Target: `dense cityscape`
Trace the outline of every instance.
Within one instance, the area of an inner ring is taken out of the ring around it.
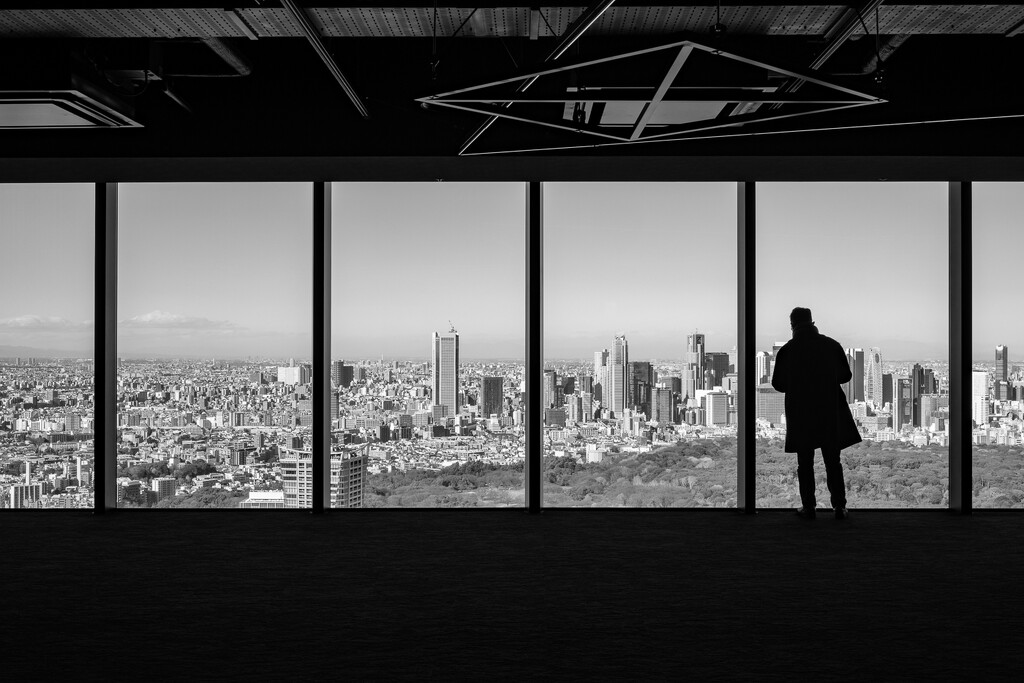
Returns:
[[[462,361],[458,331],[432,334],[429,359],[337,361],[332,362],[331,506],[337,507],[424,506],[514,506],[523,504],[525,377],[521,361]],[[208,507],[297,508],[312,505],[312,371],[309,362],[265,359],[120,359],[118,374],[117,501],[123,507]],[[702,332],[687,335],[683,360],[632,360],[626,335],[615,336],[609,348],[594,351],[593,359],[548,361],[543,380],[547,505],[644,505],[655,488],[685,489],[693,497],[659,498],[664,504],[735,505],[735,452],[738,382],[735,350],[708,351]],[[0,480],[5,508],[87,508],[93,506],[92,360],[23,357],[0,360]],[[878,347],[846,349],[853,377],[843,388],[865,441],[924,451],[940,459],[949,438],[948,368],[944,362],[885,361]],[[979,446],[1022,446],[1024,372],[1009,363],[1007,347],[998,346],[992,363],[975,363],[972,379],[973,441]],[[756,354],[756,429],[768,463],[778,462],[785,432],[784,397],[770,386],[773,358],[784,342]],[[796,484],[782,469],[759,468],[759,484],[791,500]],[[934,490],[928,496],[934,505],[943,499]]]

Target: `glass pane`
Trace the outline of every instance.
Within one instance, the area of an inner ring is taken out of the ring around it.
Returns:
[[[237,507],[256,508],[309,507],[311,489],[286,454],[310,449],[312,410],[310,396],[311,321],[312,189],[308,183],[217,184],[121,184],[119,191],[118,349],[118,505],[126,507]]]
[[[0,507],[11,509],[30,508],[91,508],[93,504],[94,330],[93,326],[94,244],[94,186],[89,184],[0,185],[0,233],[4,239],[0,286],[6,294],[0,301]]]
[[[729,183],[547,183],[544,187],[544,419],[545,423],[544,506],[549,507],[736,507],[736,185]]]
[[[337,422],[333,425],[332,506],[343,507],[508,507],[525,505],[523,409],[525,334],[525,185],[515,183],[335,183],[333,197],[332,379],[337,395]]]
[[[760,382],[757,388],[757,506],[771,508],[801,506],[796,453],[788,449],[810,449],[814,454],[814,484],[818,508],[846,503],[849,507],[939,507],[948,505],[948,274],[947,187],[944,183],[764,183],[758,185],[757,220],[757,365]],[[837,433],[844,443],[862,439],[841,450],[843,484],[834,501],[827,487],[821,444],[837,445]],[[790,313],[796,306],[810,309],[818,334],[835,340],[830,347],[804,325],[791,331]],[[838,368],[847,365],[850,379],[839,385]],[[793,384],[788,396],[776,391]]]
[[[971,384],[973,424],[973,476],[974,506],[981,508],[1024,508],[1024,445],[1021,432],[1024,401],[1024,364],[1021,360],[1021,351],[1024,347],[1024,327],[1019,318],[1019,296],[1008,271],[1002,264],[1012,265],[1013,254],[1024,251],[1024,234],[1021,230],[1021,217],[1024,213],[1024,185],[1017,183],[974,183],[973,188],[973,339]]]

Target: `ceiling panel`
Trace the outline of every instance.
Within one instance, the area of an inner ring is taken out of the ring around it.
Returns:
[[[172,9],[94,9],[0,10],[0,36],[107,38],[246,37],[230,20],[225,9]],[[878,30],[883,34],[1004,34],[1024,20],[1024,5],[989,5],[882,5],[878,14]],[[435,34],[435,12],[433,7],[411,8],[312,8],[313,20],[327,37],[429,37]],[[846,5],[746,6],[728,6],[721,8],[721,21],[733,35],[822,35],[844,13]],[[714,4],[702,7],[632,6],[610,8],[590,30],[594,35],[652,35],[688,31],[705,34],[718,18]],[[449,38],[469,16],[461,31],[462,36],[526,37],[529,33],[530,11],[527,7],[466,9],[440,6],[436,12],[436,36]],[[287,11],[279,7],[240,8],[238,12],[260,38],[298,37],[301,33]],[[585,7],[542,7],[541,36],[562,35]],[[876,30],[874,13],[863,18],[871,34]]]

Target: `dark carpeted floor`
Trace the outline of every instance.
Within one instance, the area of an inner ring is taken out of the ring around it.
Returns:
[[[136,680],[539,679],[848,680],[1019,680],[1024,657],[1024,515],[988,511],[962,518],[943,511],[852,511],[852,519],[839,523],[826,514],[813,522],[798,520],[788,511],[762,511],[754,517],[723,510],[549,510],[535,517],[516,510],[365,510],[316,516],[288,511],[135,511],[96,516],[75,512],[0,512],[3,553],[0,607],[0,676],[7,680],[79,679]]]

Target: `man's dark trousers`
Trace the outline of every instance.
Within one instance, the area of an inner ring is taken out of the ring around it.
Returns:
[[[831,495],[831,501],[833,509],[846,508],[845,485],[840,457],[840,449],[822,448],[822,453],[825,464],[828,489]],[[798,473],[799,487],[802,505],[805,509],[814,510],[816,505],[814,467],[814,449],[803,451],[798,451]]]

